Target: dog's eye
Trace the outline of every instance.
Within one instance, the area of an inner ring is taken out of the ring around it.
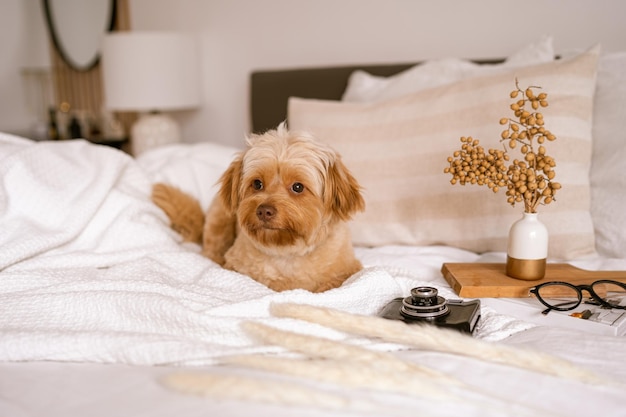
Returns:
[[[261,180],[257,179],[255,179],[252,184],[253,189],[259,191],[263,189],[263,183]]]
[[[301,183],[297,182],[293,184],[292,184],[291,188],[293,192],[298,194],[303,192],[304,190],[304,185]]]

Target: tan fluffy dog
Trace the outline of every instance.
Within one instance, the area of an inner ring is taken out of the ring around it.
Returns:
[[[203,254],[226,268],[245,274],[277,291],[300,288],[319,292],[340,286],[347,278],[362,268],[354,254],[347,222],[353,214],[365,208],[358,183],[343,164],[339,155],[329,147],[305,133],[290,132],[282,124],[278,129],[248,138],[248,148],[237,156],[220,179],[221,186],[205,217],[197,200],[170,186],[163,184],[155,185],[152,198],[167,214],[174,229],[180,232],[186,240],[202,242]]]

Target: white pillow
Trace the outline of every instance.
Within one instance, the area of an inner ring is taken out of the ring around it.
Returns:
[[[552,37],[545,36],[538,42],[528,45],[508,58],[502,64],[485,64],[481,65],[465,60],[451,58],[429,61],[411,68],[393,76],[388,77],[374,76],[364,71],[358,70],[352,73],[342,99],[349,102],[370,102],[384,100],[461,80],[470,77],[495,73],[508,70],[515,67],[538,64],[554,60],[554,51]]]
[[[212,143],[205,142],[194,144],[177,144],[160,147],[148,150],[137,157],[137,162],[147,173],[153,182],[163,182],[174,186],[198,198],[203,209],[207,209],[218,189],[216,184],[231,162],[239,149]]]
[[[451,185],[449,175],[443,173],[447,157],[460,147],[459,136],[474,136],[486,148],[498,148],[501,128],[498,122],[502,116],[510,116],[510,92],[517,76],[522,87],[539,84],[548,92],[550,107],[544,110],[546,125],[559,139],[546,145],[548,153],[556,159],[557,180],[563,187],[554,203],[539,208],[540,219],[545,223],[550,233],[549,256],[554,259],[571,259],[595,252],[594,231],[590,213],[589,171],[592,145],[591,126],[599,46],[572,59],[518,68],[492,75],[467,79],[381,102],[371,103],[353,103],[292,98],[289,102],[288,119],[290,128],[310,131],[340,152],[346,164],[364,188],[366,210],[352,221],[353,240],[357,245],[374,246],[389,244],[425,245],[443,244],[477,252],[505,251],[508,231],[512,223],[522,216],[523,207],[509,205],[503,192],[495,194],[485,187]]]
[[[596,235],[596,245],[599,254],[619,258],[626,258],[626,63],[626,51],[600,56],[594,110],[593,132],[594,142],[590,177],[591,187],[591,209]]]

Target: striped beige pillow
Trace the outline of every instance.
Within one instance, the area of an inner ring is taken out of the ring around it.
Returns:
[[[460,147],[459,137],[468,135],[478,139],[485,148],[498,148],[501,129],[499,118],[511,116],[509,92],[514,89],[516,76],[522,88],[531,85],[540,86],[547,92],[550,106],[542,110],[547,128],[557,136],[557,140],[546,145],[547,151],[556,159],[556,180],[563,185],[555,202],[538,210],[550,233],[549,258],[566,260],[594,252],[594,231],[590,213],[589,172],[592,146],[591,121],[599,46],[570,59],[514,69],[509,72],[468,79],[382,102],[365,104],[290,98],[288,117],[290,129],[310,131],[336,149],[364,188],[367,210],[352,221],[353,240],[356,245],[373,246],[393,244],[420,245],[449,245],[476,252],[506,251],[506,241],[510,225],[522,215],[524,205],[509,206],[503,191],[494,194],[488,188],[474,185],[450,185],[450,175],[443,173],[447,157]]]

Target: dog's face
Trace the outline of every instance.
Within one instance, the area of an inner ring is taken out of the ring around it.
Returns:
[[[356,212],[364,209],[364,202],[357,182],[346,168],[337,154],[329,147],[317,141],[309,135],[290,132],[282,126],[275,130],[248,139],[249,148],[235,159],[222,177],[220,195],[225,207],[236,214],[240,230],[251,238],[262,249],[289,253],[290,249],[301,251],[323,240],[337,222],[348,220]]]

